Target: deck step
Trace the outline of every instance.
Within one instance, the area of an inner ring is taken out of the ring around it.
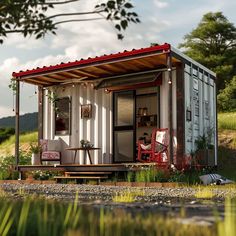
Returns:
[[[111,172],[65,172],[65,176],[69,177],[70,176],[75,176],[90,175],[96,175],[94,176],[98,175],[100,176],[101,175],[109,175],[113,173]]]
[[[109,177],[107,176],[55,176],[54,179],[106,179]]]
[[[61,180],[78,180],[80,179],[84,181],[89,180],[96,180],[99,185],[100,181],[100,180],[105,179],[109,178],[108,177],[108,176],[103,175],[105,176],[55,176],[54,178],[58,184],[59,182],[60,184]]]

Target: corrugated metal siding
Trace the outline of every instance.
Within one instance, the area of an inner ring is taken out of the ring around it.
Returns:
[[[168,94],[168,85],[169,87],[168,80],[168,72],[163,72],[163,77],[162,84],[160,87],[160,127],[163,128],[167,128],[169,127],[168,120],[168,115],[170,111],[169,112],[168,99],[169,95]],[[172,74],[172,95],[173,121],[173,128],[175,132],[177,124],[176,114],[177,110],[176,99],[176,71],[174,70]]]
[[[45,108],[44,117],[44,138],[55,139],[61,138],[64,142],[62,148],[62,163],[72,163],[74,153],[71,151],[66,151],[65,148],[69,146],[74,147],[80,146],[80,139],[89,140],[96,147],[102,148],[98,151],[91,152],[92,160],[94,164],[101,163],[110,163],[112,158],[111,157],[112,153],[111,136],[112,138],[111,129],[112,114],[111,109],[111,94],[104,93],[104,90],[94,90],[91,85],[84,86],[82,85],[75,85],[74,87],[70,86],[60,87],[55,90],[58,97],[71,96],[71,135],[59,136],[54,136],[54,112],[52,106],[48,101],[46,96],[44,110]],[[91,119],[81,119],[81,105],[85,104],[92,104],[92,110],[93,114]],[[83,152],[81,151],[77,153],[76,163],[84,164]]]
[[[200,136],[204,135],[208,135],[209,130],[212,130],[212,144],[216,145],[215,135],[216,133],[216,115],[215,98],[215,83],[211,77],[206,73],[199,70],[199,68],[194,68],[188,65],[185,65],[185,73],[184,77],[185,81],[185,111],[187,110],[191,111],[191,121],[187,121],[186,114],[185,115],[185,153],[190,155],[191,151],[196,150],[195,141]]]

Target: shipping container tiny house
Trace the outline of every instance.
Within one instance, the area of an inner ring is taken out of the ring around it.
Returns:
[[[213,155],[208,154],[204,157],[205,165],[217,166],[217,131],[216,108],[216,93],[215,74],[211,71],[167,44],[92,58],[50,66],[12,73],[17,83],[16,108],[16,156],[18,164],[19,150],[19,115],[20,83],[23,82],[38,86],[39,134],[39,139],[61,139],[62,164],[67,164],[75,162],[75,164],[89,164],[89,160],[84,160],[82,151],[74,158],[74,153],[66,148],[79,146],[81,140],[89,140],[98,150],[91,152],[93,164],[136,162],[136,143],[138,139],[150,136],[153,128],[169,128],[169,162],[181,167],[197,149],[203,138],[207,139],[207,144],[213,151]]]

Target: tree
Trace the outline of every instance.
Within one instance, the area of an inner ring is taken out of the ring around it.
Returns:
[[[225,89],[221,91],[217,98],[218,100],[218,109],[221,111],[236,111],[236,76],[234,76],[230,83],[226,85]]]
[[[189,56],[212,70],[217,73],[217,85],[218,89],[224,89],[226,83],[229,83],[236,71],[236,29],[232,22],[231,24],[226,17],[220,12],[214,13],[210,12],[205,14],[200,22],[197,27],[184,37],[185,42],[179,45],[180,48],[184,48],[185,52]]]
[[[136,23],[140,22],[138,15],[132,11],[133,6],[130,0],[108,0],[93,7],[92,11],[82,12],[67,12],[60,14],[49,14],[49,9],[55,9],[60,5],[66,5],[81,1],[79,0],[9,0],[1,0],[0,5],[0,43],[3,43],[4,36],[6,38],[9,34],[16,33],[21,33],[24,37],[33,35],[37,39],[43,37],[50,32],[56,35],[56,32],[58,25],[71,22],[86,21],[105,19],[112,22],[117,32],[118,39],[123,39],[123,32],[131,22]],[[81,18],[84,16],[89,16],[89,18]]]

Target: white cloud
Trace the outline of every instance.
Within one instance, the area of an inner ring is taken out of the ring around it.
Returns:
[[[169,6],[168,2],[163,1],[159,0],[154,0],[154,3],[157,8],[165,8]]]
[[[4,106],[0,106],[0,119],[2,117],[13,116],[14,114],[13,110],[12,109],[12,108]]]

